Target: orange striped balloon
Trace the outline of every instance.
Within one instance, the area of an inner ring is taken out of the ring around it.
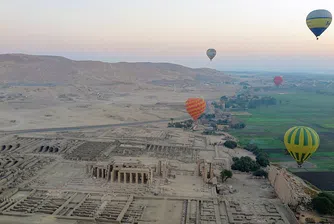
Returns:
[[[189,98],[186,102],[186,109],[189,114],[193,119],[195,122],[205,111],[206,107],[206,103],[204,99],[202,98]]]

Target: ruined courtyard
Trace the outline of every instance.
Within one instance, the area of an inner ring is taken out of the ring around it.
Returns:
[[[40,133],[15,135],[7,134],[0,137],[0,223],[119,223],[146,224],[150,223],[217,224],[275,223],[280,224],[294,223],[291,212],[280,200],[267,179],[256,179],[249,174],[234,172],[234,176],[225,183],[221,183],[219,173],[223,168],[230,169],[233,156],[242,156],[250,154],[242,149],[230,150],[221,145],[211,144],[224,140],[221,135],[219,139],[194,132],[156,127],[118,127],[118,128],[76,132]]]

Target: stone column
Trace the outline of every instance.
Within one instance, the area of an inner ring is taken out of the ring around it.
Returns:
[[[200,162],[198,159],[196,166],[197,164],[196,169],[196,173],[195,174],[196,176],[200,176]]]
[[[90,174],[93,178],[94,175],[94,167],[90,169]]]
[[[136,184],[138,184],[138,178],[139,180],[138,175],[138,173],[135,173],[136,178],[135,182],[136,180]]]
[[[158,161],[157,171],[157,175],[160,176],[161,174],[161,160]]]
[[[112,172],[111,170],[111,182],[114,182],[114,171],[115,173],[114,169]]]
[[[130,172],[130,181],[129,179],[130,183],[132,183],[132,180],[133,174],[134,173]]]
[[[107,168],[107,179],[109,182],[110,178],[110,174],[111,168],[110,170],[110,165],[108,165]]]
[[[150,184],[152,184],[153,180],[153,173],[151,169],[150,174],[151,174],[150,177]]]
[[[86,173],[89,174],[89,170],[90,166],[88,165],[86,165]]]
[[[210,178],[213,178],[213,166],[211,162],[210,165]]]
[[[167,170],[166,161],[164,161],[162,171],[164,180],[166,177],[167,179]]]
[[[122,172],[118,171],[118,183],[120,183],[121,179],[121,173]]]

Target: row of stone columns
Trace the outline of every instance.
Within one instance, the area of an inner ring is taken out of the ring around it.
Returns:
[[[143,184],[147,182],[149,178],[147,173],[136,173],[120,172],[119,171],[117,180],[114,181],[120,183],[121,183],[123,179],[123,183],[134,183],[138,184],[139,183]],[[134,177],[135,175],[135,179]],[[145,180],[146,178],[146,182]]]
[[[174,150],[183,151],[192,150],[191,148],[187,147],[170,146],[156,145],[147,145],[146,149],[150,151],[165,151]]]
[[[90,171],[92,176],[96,176],[96,178],[100,178],[107,179],[108,175],[108,173],[106,169],[102,168],[95,167],[90,169],[92,170]]]
[[[144,172],[130,172],[132,171],[127,172],[115,170],[111,171],[104,168],[95,167],[89,166],[86,167],[88,173],[89,171],[91,175],[96,177],[97,178],[106,179],[110,180],[111,178],[111,181],[121,183],[121,182],[126,183],[146,184],[148,182],[153,179],[153,173],[149,172],[150,173]],[[163,165],[165,165],[163,170],[162,171],[166,169],[166,164]],[[110,179],[110,175],[111,173],[111,177]],[[162,175],[165,176],[167,175]]]

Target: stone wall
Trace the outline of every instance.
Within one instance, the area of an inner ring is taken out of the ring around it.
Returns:
[[[274,187],[275,191],[282,202],[291,206],[296,206],[300,204],[304,204],[308,203],[311,199],[311,195],[318,193],[310,187],[302,180],[298,177],[289,172],[285,169],[274,165],[271,165],[269,169],[268,177],[271,184]]]

